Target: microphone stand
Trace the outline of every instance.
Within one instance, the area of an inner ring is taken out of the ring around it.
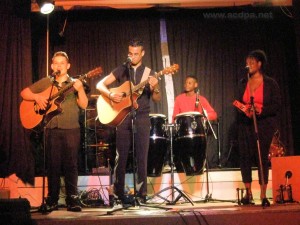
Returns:
[[[254,101],[254,97],[251,92],[250,93],[250,102],[252,114],[254,129],[256,140],[258,155],[259,163],[259,167],[261,179],[261,184],[263,187],[265,186],[264,177],[262,161],[261,154],[260,142],[259,138],[259,134],[258,130],[256,114],[255,110]],[[269,205],[266,198],[264,199],[262,199],[262,206],[269,206]],[[250,73],[248,72],[247,76],[249,82],[250,77]],[[248,90],[250,91],[250,89]]]
[[[40,206],[37,211],[37,212],[41,212],[42,214],[46,214],[51,212],[52,210],[47,208],[47,205],[45,199],[45,187],[46,173],[45,175],[46,167],[46,141],[47,143],[46,136],[47,129],[46,127],[47,123],[44,123],[44,120],[48,110],[50,106],[50,100],[54,86],[54,82],[52,85],[48,99],[48,102],[46,106],[43,118],[40,124],[40,125],[43,129],[43,163],[42,182],[42,202]]]
[[[130,94],[131,106],[130,115],[131,119],[132,137],[132,156],[133,176],[133,184],[134,188],[133,199],[132,205],[128,205],[124,206],[124,205],[120,208],[113,210],[107,212],[108,215],[112,215],[114,212],[124,210],[122,209],[127,209],[133,206],[134,207],[139,206],[140,204],[137,199],[136,196],[136,167],[135,148],[135,137],[136,129],[135,125],[136,119],[136,114],[133,103],[133,94],[132,87],[133,81],[132,83],[131,64],[131,60],[129,60],[127,59],[125,63],[122,65],[126,65],[128,72],[128,79],[130,82]]]
[[[195,110],[199,111],[198,110],[199,106],[201,107],[203,113],[204,119],[208,124],[211,131],[216,141],[218,138],[212,126],[210,121],[209,121],[206,109],[203,106],[199,98],[200,94],[199,87],[196,93],[196,97]],[[205,165],[206,169],[206,187],[207,193],[203,202],[217,201],[226,202],[233,202],[235,201],[226,200],[212,199],[212,195],[210,192],[209,188],[209,184],[208,177],[209,179],[208,173],[209,175],[209,169],[207,157],[207,151],[206,153],[206,161]],[[207,139],[207,134],[208,130],[205,133]]]
[[[137,186],[136,181],[136,173],[137,169],[136,162],[135,142],[136,124],[136,111],[134,107],[133,100],[133,96],[132,83],[133,85],[132,79],[133,77],[131,71],[131,67],[132,69],[131,62],[132,60],[129,56],[125,63],[127,67],[129,76],[128,80],[130,81],[130,91],[131,109],[131,113],[130,111],[131,117],[132,137],[132,155],[133,175],[133,188],[134,186],[133,200],[132,205],[124,206],[107,212],[108,215],[112,215],[114,212],[124,210],[122,209],[127,209],[131,207],[137,207],[145,206],[139,202],[136,196],[137,192],[136,187]],[[167,210],[166,208],[158,206],[146,206],[147,207],[164,209]],[[140,188],[143,183],[140,185],[139,183]],[[147,184],[143,184],[145,185],[147,185]]]
[[[134,191],[133,196],[134,200],[133,203],[133,207],[139,206],[140,205],[136,197],[136,177],[137,165],[136,158],[135,143],[136,125],[136,112],[133,103],[133,98],[132,83],[133,85],[132,78],[131,65],[131,61],[127,63],[128,72],[129,72],[130,87],[130,91],[131,109],[131,119],[132,137],[132,156],[133,174],[133,183]],[[135,79],[134,80],[135,82]]]

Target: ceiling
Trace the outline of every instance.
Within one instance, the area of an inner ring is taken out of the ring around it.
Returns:
[[[55,0],[55,6],[62,8],[65,10],[81,9],[96,8],[104,8],[127,9],[140,9],[156,7],[166,7],[189,8],[199,8],[222,7],[227,7],[247,5],[260,6],[292,6],[292,0]],[[39,7],[36,2],[36,0],[31,0],[31,11],[39,11]]]

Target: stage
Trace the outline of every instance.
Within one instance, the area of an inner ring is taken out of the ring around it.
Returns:
[[[198,175],[188,176],[184,173],[174,173],[174,187],[184,192],[192,201],[196,202],[204,199],[208,193],[213,198],[232,202],[233,201],[237,201],[237,189],[242,189],[243,185],[240,170],[232,168],[224,168],[220,169],[213,169]],[[9,190],[9,198],[27,198],[33,208],[40,206],[42,197],[43,183],[42,177],[36,177],[34,186],[23,183],[19,178],[14,175],[0,180],[4,185],[4,190]],[[78,184],[79,196],[83,196],[92,192],[93,196],[98,195],[107,206],[109,203],[109,192],[111,185],[111,178],[105,169],[99,169],[100,174],[80,175],[78,179]],[[148,177],[147,182],[147,192],[148,196],[154,195],[162,190],[172,186],[171,175],[170,171],[155,177]],[[258,173],[256,168],[254,168],[252,174],[253,179],[252,190],[254,199],[259,199],[260,189],[258,182]],[[132,173],[126,173],[126,188],[128,192],[133,192],[133,177]],[[60,199],[58,204],[65,205],[65,195],[64,180],[62,177],[61,182]],[[267,192],[267,197],[271,199],[273,198],[272,187],[272,170],[270,169],[269,174],[270,174]],[[170,198],[171,194],[171,190],[170,189],[163,192],[161,196]],[[164,200],[160,199],[155,199],[155,203],[164,203]],[[45,195],[47,195],[47,179],[45,179]]]
[[[64,186],[62,182],[59,206],[59,210],[44,214],[37,210],[41,204],[42,198],[42,177],[36,177],[34,186],[24,184],[14,175],[1,180],[5,188],[1,190],[2,199],[6,196],[9,203],[4,209],[12,208],[10,218],[15,218],[14,213],[20,214],[16,201],[23,200],[28,201],[28,215],[33,224],[44,225],[84,225],[91,224],[96,225],[100,224],[111,225],[115,224],[146,225],[158,224],[163,225],[197,224],[222,225],[244,224],[255,225],[281,224],[288,225],[299,225],[300,215],[299,193],[296,169],[290,168],[295,175],[290,180],[290,184],[295,184],[293,191],[294,203],[276,203],[277,193],[274,186],[274,181],[277,185],[283,182],[275,179],[280,172],[273,172],[270,168],[270,174],[267,195],[271,203],[270,207],[264,208],[260,205],[257,169],[253,169],[253,190],[255,205],[245,206],[239,204],[237,190],[243,188],[239,169],[215,169],[196,176],[187,176],[183,173],[174,173],[174,185],[175,189],[171,189],[171,173],[164,173],[158,177],[148,177],[148,196],[152,197],[144,205],[132,207],[114,212],[113,208],[109,206],[109,190],[111,182],[111,177],[103,171],[99,170],[103,174],[95,174],[80,176],[78,181],[79,195],[82,206],[82,212],[68,212],[65,207],[64,196]],[[132,174],[126,174],[126,183],[128,187],[128,193],[132,192]],[[278,159],[278,162],[299,159],[294,157]],[[94,197],[92,203],[85,201],[89,193]],[[0,224],[25,224],[7,222],[1,220]],[[183,197],[176,189],[182,191]],[[174,204],[165,204],[169,202]]]
[[[61,208],[46,215],[39,213],[31,213],[32,220],[39,225],[85,225],[89,224],[98,225],[120,225],[152,225],[156,224],[163,225],[197,225],[201,224],[206,225],[267,225],[275,224],[294,225],[299,225],[300,217],[300,206],[298,203],[288,204],[280,204],[272,205],[267,208],[262,208],[257,200],[257,205],[251,206],[240,206],[235,203],[213,202],[197,203],[193,206],[189,203],[179,204],[168,206],[161,204],[158,206],[166,207],[166,209],[149,208],[157,204],[146,204],[145,206],[137,207],[119,211],[109,214],[112,209],[108,208],[83,208],[83,212],[68,212],[65,208]]]

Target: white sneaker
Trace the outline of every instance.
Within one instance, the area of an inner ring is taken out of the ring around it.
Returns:
[[[118,203],[115,203],[113,207],[112,206],[112,210],[115,210],[123,208],[123,205]]]

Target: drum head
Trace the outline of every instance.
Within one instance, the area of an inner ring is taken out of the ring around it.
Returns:
[[[157,117],[164,118],[165,120],[166,116],[163,114],[149,114],[149,117],[153,118]]]
[[[175,118],[179,117],[188,116],[201,116],[203,115],[199,112],[194,111],[190,112],[186,112],[178,114],[177,114]]]

